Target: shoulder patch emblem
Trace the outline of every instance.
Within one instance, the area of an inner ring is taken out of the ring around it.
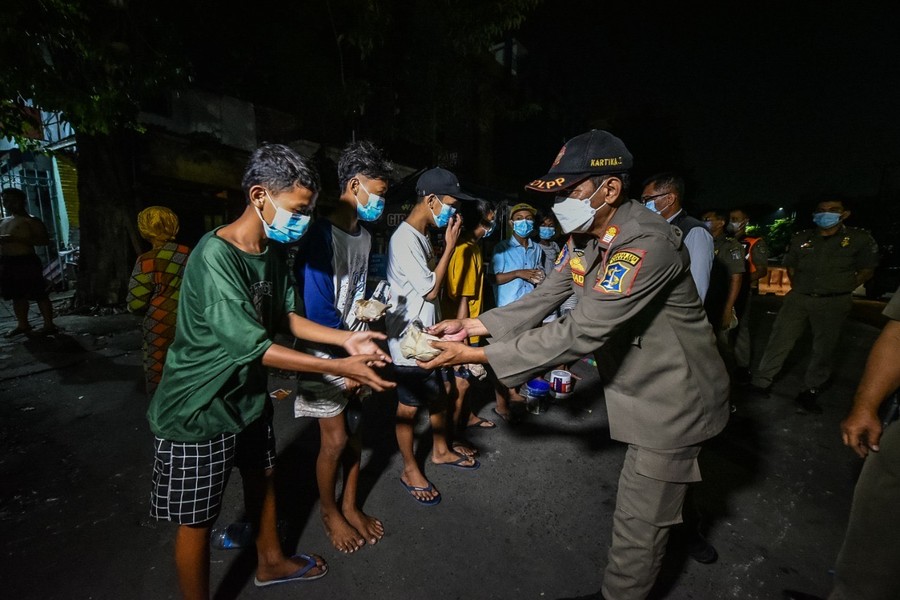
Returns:
[[[554,263],[555,267],[554,266],[555,271],[560,272],[565,266],[569,260],[569,250],[568,245],[564,245],[562,249],[556,259]]]
[[[580,287],[584,287],[585,269],[581,254],[576,250],[570,258],[569,265],[571,271],[573,282]]]
[[[640,269],[641,262],[646,254],[644,250],[630,249],[615,252],[610,258],[602,275],[599,272],[593,290],[607,294],[628,294]]]
[[[600,242],[607,244],[613,240],[618,233],[619,229],[615,225],[608,227],[605,233]]]

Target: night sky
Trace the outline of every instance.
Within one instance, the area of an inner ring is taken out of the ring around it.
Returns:
[[[580,95],[606,108],[612,98],[619,111],[636,108],[666,115],[675,131],[660,131],[660,137],[678,140],[672,154],[684,165],[694,186],[687,191],[695,206],[728,206],[739,204],[793,205],[802,200],[832,193],[855,197],[900,191],[900,36],[897,4],[881,2],[834,2],[724,3],[702,10],[692,3],[629,2],[627,6],[578,0],[546,3],[537,10],[518,34],[534,58],[557,68],[546,77],[557,82],[566,95]],[[653,144],[653,133],[643,131],[632,144],[623,132],[622,138],[635,155],[635,170],[641,170],[642,154],[666,154]],[[656,155],[653,169],[664,166]],[[556,150],[547,148],[548,161]]]

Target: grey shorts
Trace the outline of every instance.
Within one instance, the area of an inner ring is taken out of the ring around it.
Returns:
[[[271,411],[265,414],[239,433],[223,433],[211,439],[200,442],[179,442],[155,438],[155,452],[150,503],[150,517],[188,525],[198,525],[213,521],[219,515],[223,492],[227,485],[232,467],[237,466],[241,469],[270,469],[274,467],[276,450]]]

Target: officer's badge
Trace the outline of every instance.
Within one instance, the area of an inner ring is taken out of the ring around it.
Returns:
[[[842,240],[840,244],[841,247],[848,247],[850,244],[850,238],[851,237],[847,236],[842,239]]]
[[[618,229],[615,225],[608,227],[605,233],[601,240],[601,243],[607,244],[611,242],[615,237],[618,233]]]
[[[584,286],[585,267],[582,258],[579,254],[575,253],[570,259],[569,264],[574,283],[582,287]]]
[[[599,292],[609,294],[625,294],[629,293],[639,270],[641,261],[646,253],[642,250],[632,249],[634,250],[624,250],[615,252],[609,260],[605,271],[601,276],[599,273],[593,289]]]
[[[555,260],[554,265],[555,265],[554,270],[560,272],[565,266],[569,260],[569,246],[565,244]]]
[[[554,167],[558,166],[566,152],[566,146],[564,145],[559,152],[552,165],[551,168]]]

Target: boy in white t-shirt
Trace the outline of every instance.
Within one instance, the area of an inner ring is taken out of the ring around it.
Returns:
[[[382,155],[382,151],[366,140],[348,144],[338,160],[338,178],[341,194],[336,205],[310,226],[310,231],[302,240],[294,265],[299,295],[303,301],[306,317],[315,322],[336,329],[355,331],[368,330],[368,324],[357,319],[354,313],[355,301],[364,299],[372,237],[359,221],[375,222],[384,210],[384,197],[394,168]],[[343,553],[352,553],[366,544],[374,544],[384,536],[384,527],[380,520],[363,512],[356,502],[362,445],[358,422],[361,415],[359,394],[371,391],[339,376],[300,373],[298,377],[298,392],[295,402],[295,417],[317,417],[320,430],[320,447],[316,467],[323,525],[334,547]],[[337,358],[345,355],[340,348],[304,343],[304,351],[322,358]],[[343,493],[340,506],[335,495],[338,470],[343,463]]]
[[[398,445],[404,464],[400,482],[413,498],[421,504],[431,506],[440,503],[440,493],[425,476],[414,455],[414,427],[419,408],[428,408],[433,438],[432,463],[473,470],[480,466],[478,461],[461,446],[450,448],[447,437],[447,400],[440,371],[421,369],[413,358],[405,358],[400,351],[400,339],[409,324],[418,321],[426,328],[439,321],[439,294],[462,224],[455,207],[459,201],[476,199],[461,192],[458,180],[454,174],[441,168],[433,168],[423,173],[417,181],[417,202],[409,215],[392,236],[389,243],[387,277],[391,290],[391,307],[386,319],[389,346],[396,375],[398,401],[396,431]],[[445,248],[437,264],[427,232],[432,227],[445,228]]]

